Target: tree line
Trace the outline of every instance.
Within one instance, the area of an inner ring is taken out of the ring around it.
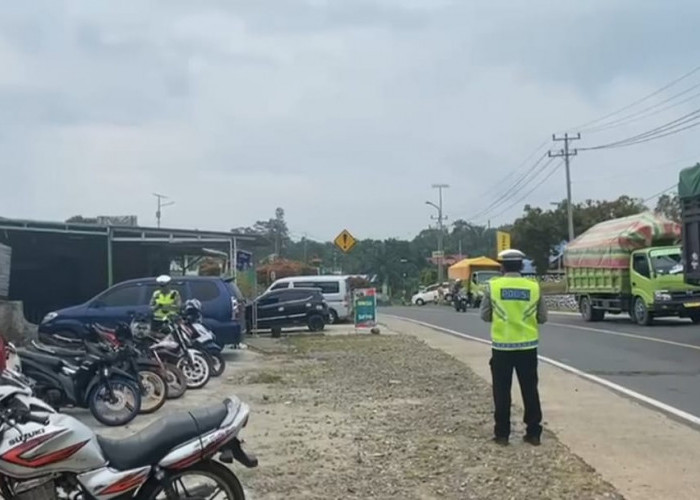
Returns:
[[[336,270],[349,274],[373,275],[377,283],[386,284],[393,293],[413,293],[419,286],[434,283],[437,279],[437,270],[430,258],[437,245],[438,228],[423,229],[412,240],[392,239],[360,239],[349,254],[339,251],[332,242],[321,242],[306,238],[291,239],[283,208],[277,208],[273,217],[260,221],[249,227],[237,228],[233,231],[261,236],[262,245],[253,249],[258,263],[262,264],[280,258],[301,262],[320,268],[324,273]],[[465,220],[457,220],[444,229],[444,246],[446,255],[462,255],[471,257],[484,256],[496,257],[496,231],[510,232],[512,247],[520,249],[530,257],[541,274],[547,270],[555,248],[568,239],[566,200],[556,205],[547,209],[526,204],[522,214],[510,224],[494,227],[475,224]],[[639,213],[651,208],[673,220],[679,221],[680,210],[677,195],[662,195],[653,207],[649,207],[641,200],[624,195],[614,200],[588,200],[574,205],[573,212],[575,234],[579,235],[598,222]]]

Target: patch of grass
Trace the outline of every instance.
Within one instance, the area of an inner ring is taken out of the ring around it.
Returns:
[[[246,382],[250,384],[274,384],[283,382],[283,377],[279,374],[270,372],[262,371],[263,372],[258,372],[247,377]]]

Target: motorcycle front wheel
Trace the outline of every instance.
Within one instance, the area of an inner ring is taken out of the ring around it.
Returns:
[[[140,370],[139,375],[141,386],[143,387],[142,398],[142,403],[140,413],[145,414],[153,413],[159,409],[164,405],[167,398],[168,386],[166,381],[163,376],[156,372],[151,370]]]
[[[187,380],[185,376],[179,368],[173,364],[165,362],[164,367],[166,373],[167,391],[167,399],[177,399],[183,396],[187,389]]]
[[[216,353],[210,353],[211,369],[211,375],[214,377],[218,377],[222,375],[225,370],[226,365],[226,361],[221,352]]]
[[[141,409],[142,400],[139,386],[127,379],[119,377],[113,377],[97,384],[92,390],[88,397],[89,401],[89,408],[93,416],[102,424],[108,426],[119,426],[127,424],[135,418]]]
[[[180,369],[185,376],[188,389],[199,389],[205,386],[208,382],[211,376],[210,364],[206,357],[199,351],[193,350],[193,359],[192,363],[187,356],[184,356],[179,359],[176,366]]]
[[[167,474],[160,480],[153,477],[144,485],[139,496],[144,499],[153,500],[160,498],[214,498],[219,498],[222,492],[227,500],[245,500],[245,495],[242,485],[234,473],[227,467],[215,461],[207,460],[196,464],[183,470]]]

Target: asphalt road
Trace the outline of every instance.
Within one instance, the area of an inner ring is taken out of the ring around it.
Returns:
[[[541,327],[539,354],[605,379],[693,415],[700,417],[700,327],[687,320],[672,319],[666,320],[657,320],[653,326],[641,327],[633,324],[625,317],[608,319],[599,323],[586,323],[579,316],[550,313],[549,322]],[[489,325],[481,321],[475,309],[465,313],[458,313],[451,308],[434,306],[381,308],[379,312],[412,319],[485,339],[489,339]]]

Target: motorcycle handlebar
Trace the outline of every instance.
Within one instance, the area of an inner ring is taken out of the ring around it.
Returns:
[[[29,412],[26,416],[26,420],[33,422],[43,425],[47,425],[49,422],[49,418],[30,413]]]

